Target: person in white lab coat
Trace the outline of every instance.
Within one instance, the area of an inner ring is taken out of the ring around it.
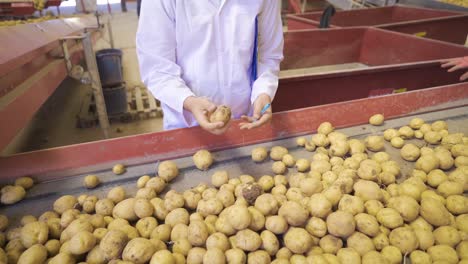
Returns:
[[[221,134],[228,128],[221,123],[209,123],[207,114],[215,110],[218,105],[226,105],[230,107],[234,118],[243,118],[240,129],[251,129],[267,123],[272,117],[271,107],[265,114],[260,117],[260,111],[273,100],[278,86],[278,78],[280,62],[283,58],[283,35],[279,1],[275,0],[144,0],[142,4],[136,41],[137,51],[142,79],[154,96],[161,101],[164,113],[164,129],[172,129],[199,125],[206,130],[215,134]]]

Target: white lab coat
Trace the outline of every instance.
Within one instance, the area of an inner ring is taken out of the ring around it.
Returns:
[[[210,0],[143,0],[136,41],[140,70],[143,81],[155,97],[161,101],[164,114],[164,129],[172,129],[197,125],[195,118],[187,111],[183,110],[183,101],[190,96],[207,97],[218,105],[227,105],[231,107],[234,119],[251,112],[252,104],[261,93],[266,93],[273,99],[278,85],[279,64],[283,58],[283,35],[279,4],[277,0],[224,0],[218,5]],[[258,15],[258,41],[257,78],[253,78],[252,71],[254,49],[256,21]]]

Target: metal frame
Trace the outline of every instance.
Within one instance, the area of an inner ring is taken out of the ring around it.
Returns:
[[[74,72],[73,66],[84,57],[83,45],[80,41],[76,42],[76,35],[88,29],[86,33],[89,37],[90,42],[96,41],[101,35],[102,25],[99,21],[99,17],[90,16],[53,20],[35,24],[28,24],[0,29],[0,38],[5,48],[0,50],[0,115],[3,119],[0,124],[2,132],[0,139],[0,149],[4,149],[16,135],[27,123],[40,107],[55,90],[58,86],[69,74]],[[111,47],[113,45],[112,29],[108,27]],[[68,61],[63,56],[66,46]],[[27,40],[34,39],[33,43]],[[25,76],[31,77],[25,80]]]

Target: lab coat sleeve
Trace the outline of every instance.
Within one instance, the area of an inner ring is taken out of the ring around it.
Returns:
[[[175,0],[147,0],[142,2],[141,13],[136,39],[136,44],[141,76],[143,81],[154,96],[156,98],[166,105],[179,113],[183,114],[183,103],[186,98],[194,95],[190,88],[186,85],[183,79],[181,78],[182,70],[180,66],[176,64],[176,55]]]
[[[283,58],[283,49],[284,43],[283,34],[283,30],[280,11],[280,4],[278,0],[265,0],[261,11],[258,17],[258,51],[257,78],[253,84],[251,96],[251,102],[254,103],[258,96],[263,93],[267,94],[273,100],[278,87],[278,77],[280,68],[280,64]]]

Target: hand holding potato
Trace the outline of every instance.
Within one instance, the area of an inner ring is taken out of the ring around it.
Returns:
[[[209,116],[216,111],[216,105],[208,99],[206,98],[190,96],[184,102],[184,108],[192,113],[195,118],[200,126],[205,130],[213,134],[217,135],[221,135],[227,130],[228,126],[222,121],[218,121],[213,123],[209,121]]]

